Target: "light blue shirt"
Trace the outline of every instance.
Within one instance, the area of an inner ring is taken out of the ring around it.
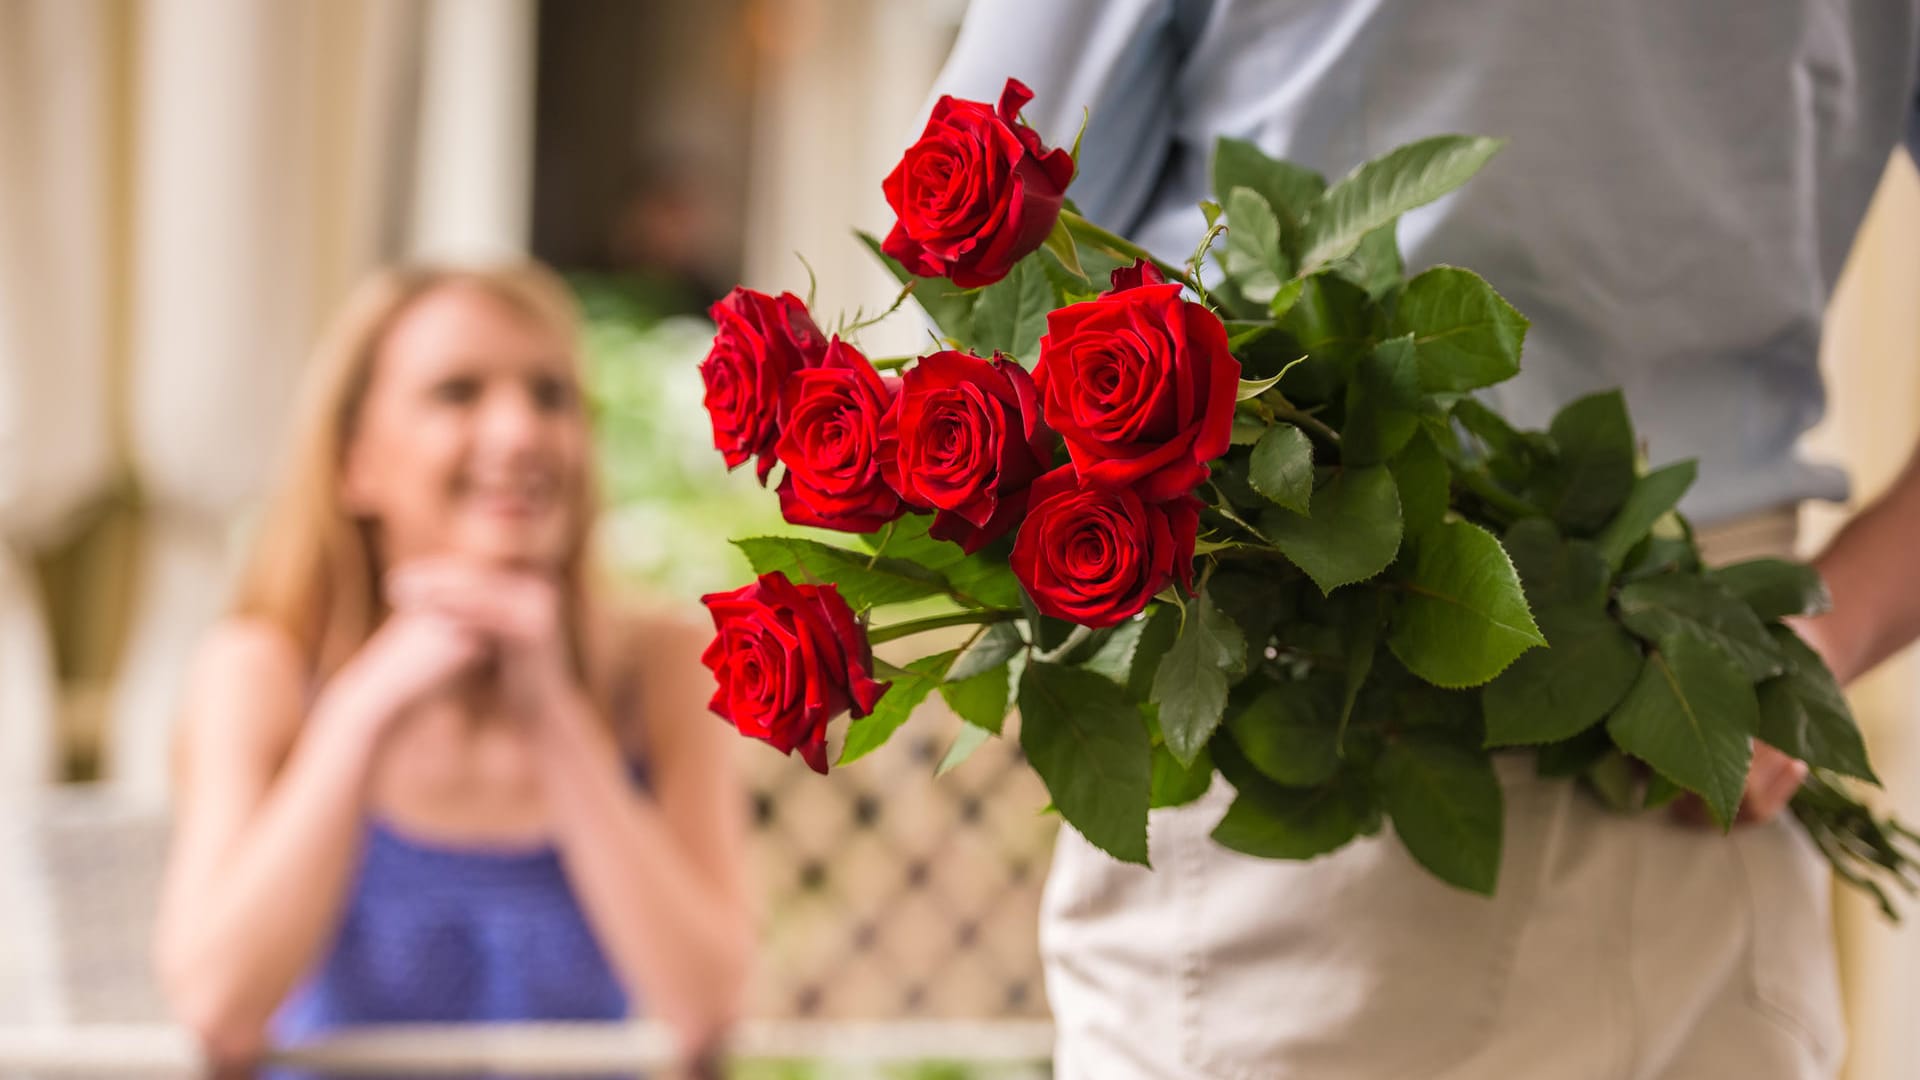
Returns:
[[[1794,446],[1825,408],[1817,357],[1822,315],[1869,199],[1914,110],[1917,11],[1913,0],[1444,0],[974,0],[937,90],[992,101],[1010,74],[1037,92],[1025,115],[1051,142],[1070,143],[1085,107],[1092,109],[1072,198],[1096,221],[1129,234],[1169,261],[1185,261],[1204,230],[1208,153],[1218,135],[1238,136],[1332,177],[1414,138],[1451,132],[1510,136],[1512,142],[1463,192],[1404,217],[1398,235],[1410,270],[1446,262],[1476,269],[1532,320],[1519,377],[1491,391],[1493,403],[1519,424],[1542,427],[1561,404],[1595,389],[1622,387],[1653,462],[1698,457],[1702,475],[1683,507],[1702,524],[1807,498],[1844,499],[1848,487],[1839,470],[1801,460]]]

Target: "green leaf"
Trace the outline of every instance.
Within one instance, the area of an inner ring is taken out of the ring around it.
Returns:
[[[1076,656],[1069,657],[1068,661],[1100,674],[1119,685],[1125,686],[1130,676],[1134,657],[1147,625],[1148,619],[1136,617],[1110,629],[1083,660]]]
[[[1291,424],[1276,424],[1268,430],[1255,445],[1250,458],[1248,483],[1260,494],[1277,505],[1301,515],[1308,515],[1314,478],[1311,440],[1305,433]]]
[[[1373,326],[1373,302],[1364,290],[1342,278],[1322,275],[1303,280],[1299,300],[1278,319],[1279,327],[1298,344],[1299,350],[1318,360],[1332,364],[1345,371],[1370,344]],[[1321,395],[1308,394],[1309,399]]]
[[[1224,257],[1227,273],[1244,297],[1265,305],[1277,295],[1283,278],[1287,277],[1286,260],[1280,245],[1280,225],[1267,201],[1250,188],[1234,188],[1225,200],[1228,224]]]
[[[1043,243],[1043,247],[1057,259],[1063,269],[1073,275],[1085,280],[1087,276],[1078,255],[1077,246],[1064,220],[1056,219],[1055,226]]]
[[[1160,663],[1153,682],[1151,701],[1159,706],[1159,722],[1167,747],[1184,764],[1192,764],[1222,719],[1232,676],[1246,670],[1246,641],[1238,625],[1216,607],[1208,589],[1204,589],[1187,613],[1186,623]]]
[[[1360,359],[1348,388],[1346,415],[1340,445],[1342,462],[1353,465],[1376,464],[1394,456],[1406,445],[1418,426],[1422,396],[1419,369],[1411,336],[1402,336],[1386,340]]]
[[[991,625],[982,636],[962,652],[947,674],[948,682],[960,682],[1005,665],[1009,659],[1025,648],[1026,644],[1017,627],[1011,621]]]
[[[965,762],[977,749],[991,738],[994,733],[970,724],[963,724],[960,731],[936,767],[935,774],[936,778],[943,776]]]
[[[902,284],[913,284],[913,298],[947,338],[959,341],[972,339],[972,314],[978,293],[958,288],[945,278],[920,278],[908,271],[902,264],[885,254],[878,239],[865,231],[856,231],[856,235],[862,242]]]
[[[1136,701],[1148,701],[1161,663],[1181,632],[1182,616],[1179,608],[1171,604],[1161,603],[1151,607],[1129,662],[1129,671],[1124,683],[1128,697]]]
[[[1608,808],[1620,814],[1636,811],[1644,803],[1643,780],[1631,758],[1615,749],[1599,756],[1589,767],[1584,775],[1590,786]]]
[[[1400,585],[1407,592],[1398,607],[1388,643],[1395,656],[1414,674],[1437,686],[1457,689],[1489,682],[1530,647],[1546,644],[1532,618],[1517,573],[1499,541],[1484,529],[1464,521],[1445,522],[1419,536],[1414,543],[1412,563]]]
[[[1331,598],[1330,607],[1340,634],[1341,651],[1345,658],[1343,687],[1337,720],[1338,740],[1337,749],[1344,754],[1346,734],[1360,694],[1372,670],[1388,606],[1386,594],[1379,590],[1349,591]]]
[[[1744,601],[1761,620],[1774,621],[1788,617],[1820,614],[1830,609],[1831,599],[1825,584],[1812,566],[1802,563],[1770,558],[1760,558],[1729,565],[1708,571],[1706,577]]]
[[[1687,631],[1721,650],[1743,669],[1751,681],[1779,675],[1786,669],[1784,656],[1750,607],[1718,584],[1694,575],[1676,572],[1635,582],[1621,589],[1616,600],[1621,622],[1632,632],[1649,641],[1662,642],[1675,633]]]
[[[1455,402],[1451,410],[1451,417],[1463,428],[1485,447],[1488,453],[1498,456],[1517,456],[1525,452],[1525,440],[1521,433],[1512,427],[1505,418],[1474,397],[1464,397]]]
[[[1606,524],[1626,500],[1636,481],[1636,444],[1624,397],[1616,390],[1582,397],[1563,408],[1552,420],[1549,432],[1558,450],[1555,462],[1547,472],[1538,501],[1568,531],[1587,534]]]
[[[1229,335],[1229,350],[1237,353],[1259,341],[1277,329],[1277,323],[1266,319],[1231,319],[1224,322]],[[1246,380],[1242,379],[1242,388],[1246,386]],[[1238,400],[1246,400],[1243,396]]]
[[[1645,659],[1639,646],[1608,613],[1593,607],[1564,603],[1535,610],[1548,647],[1527,652],[1482,690],[1487,747],[1540,744],[1570,738],[1606,716],[1619,703],[1634,682]]]
[[[1301,231],[1305,219],[1326,188],[1325,180],[1316,173],[1293,164],[1270,157],[1253,144],[1243,140],[1223,138],[1216,141],[1211,169],[1212,191],[1223,205],[1235,188],[1251,189],[1263,199],[1279,222],[1283,246],[1289,253],[1297,253],[1302,240]]]
[[[1619,747],[1644,761],[1676,783],[1702,796],[1712,816],[1724,827],[1729,826],[1740,801],[1751,756],[1750,738],[1758,722],[1758,707],[1753,685],[1739,667],[1715,646],[1687,631],[1673,634],[1647,660],[1635,682],[1608,721],[1608,730]]]
[[[1691,460],[1685,460],[1659,469],[1638,478],[1621,509],[1596,537],[1596,542],[1610,566],[1617,569],[1622,566],[1627,555],[1651,530],[1656,522],[1675,507],[1695,478],[1697,465]]]
[[[1692,575],[1700,575],[1701,567],[1693,541],[1682,527],[1676,536],[1665,534],[1657,524],[1656,531],[1633,549],[1619,575],[1622,583],[1677,573]],[[1678,526],[1677,514],[1674,520]]]
[[[1604,725],[1595,725],[1566,740],[1543,745],[1536,751],[1536,774],[1543,778],[1570,779],[1583,775],[1598,761],[1606,755],[1616,753],[1611,737]]]
[[[1406,536],[1412,537],[1438,524],[1444,517],[1450,502],[1451,470],[1444,457],[1427,434],[1418,432],[1400,453],[1388,463],[1400,500]]]
[[[869,715],[852,720],[847,729],[846,739],[837,765],[846,766],[885,744],[889,737],[909,718],[913,711],[940,683],[958,652],[952,650],[910,662],[900,673]]]
[[[1683,789],[1657,772],[1648,776],[1640,810],[1655,810],[1665,808],[1685,793]]]
[[[1391,472],[1381,465],[1345,469],[1312,495],[1312,517],[1277,508],[1261,516],[1262,530],[1287,557],[1309,575],[1323,593],[1377,575],[1391,563],[1401,544],[1401,522],[1398,495]]]
[[[1390,743],[1376,765],[1375,776],[1381,800],[1396,833],[1412,856],[1442,880],[1476,893],[1492,896],[1499,875],[1504,819],[1502,792],[1490,759],[1484,754],[1439,738],[1408,734]]]
[[[1364,164],[1329,187],[1307,221],[1305,229],[1306,242],[1301,257],[1302,271],[1309,271],[1339,259],[1354,251],[1367,234],[1384,226],[1406,212],[1439,198],[1466,182],[1503,144],[1505,140],[1454,135],[1433,137],[1400,147],[1380,158]]]
[[[1250,656],[1262,650],[1279,622],[1295,615],[1302,583],[1290,575],[1275,575],[1271,567],[1235,566],[1222,566],[1210,577],[1208,591],[1213,603],[1239,626],[1247,642]]]
[[[1582,540],[1562,540],[1557,529],[1546,518],[1527,518],[1511,526],[1502,542],[1516,567],[1531,605],[1537,609],[1554,606],[1570,606],[1600,609],[1606,604],[1611,577],[1610,569],[1595,544]]]
[[[1017,262],[1005,278],[981,290],[973,315],[973,335],[967,342],[981,352],[998,351],[1017,358],[1030,367],[1038,352],[1039,341],[1046,331],[1047,315],[1055,308],[1056,298],[1043,270],[1036,260],[1029,258]]]
[[[1045,654],[1063,645],[1075,628],[1074,623],[1041,614],[1031,597],[1023,589],[1021,593],[1021,604],[1026,622],[1028,639],[1037,652]]]
[[[1765,742],[1811,765],[1879,784],[1870,766],[1864,742],[1843,693],[1820,657],[1788,627],[1775,625],[1768,629],[1787,660],[1787,674],[1759,685],[1759,735]]]
[[[1253,380],[1240,379],[1235,402],[1244,402],[1256,397],[1276,385],[1293,367],[1307,359],[1303,356],[1289,363],[1274,375],[1263,379]]]
[[[937,574],[904,559],[889,557],[877,558],[810,540],[791,537],[755,537],[732,541],[745,555],[757,575],[780,570],[795,582],[835,584],[843,599],[855,610],[924,598],[945,592],[946,584]]]
[[[1248,766],[1229,740],[1215,743],[1216,762],[1236,788],[1236,798],[1211,834],[1215,841],[1228,849],[1258,857],[1306,860],[1335,850],[1376,826],[1377,814],[1364,787],[1341,777],[1314,788],[1290,788],[1268,781]]]
[[[1304,279],[1294,278],[1282,283],[1279,290],[1267,305],[1269,313],[1276,319],[1283,319],[1299,300],[1303,293],[1305,285]]]
[[[1517,374],[1528,321],[1479,276],[1465,269],[1442,266],[1429,269],[1409,281],[1395,308],[1388,333],[1394,336],[1412,334],[1417,352],[1422,386],[1429,392],[1463,392],[1503,381]]]
[[[1256,769],[1278,783],[1300,787],[1311,787],[1331,778],[1339,766],[1338,735],[1339,683],[1325,678],[1273,683],[1227,719],[1227,728],[1239,750]]]
[[[1264,379],[1254,380],[1240,379],[1235,402],[1244,402],[1257,397],[1268,389],[1277,384],[1285,371]]]
[[[1094,673],[1037,661],[1028,665],[1020,684],[1020,745],[1047,787],[1054,804],[1073,827],[1096,846],[1123,861],[1146,865],[1148,858],[1146,823],[1151,794],[1152,746],[1140,713],[1114,683]]]
[[[1367,233],[1353,253],[1331,265],[1332,271],[1362,287],[1377,300],[1399,286],[1404,277],[1404,267],[1396,240],[1396,222],[1390,222]]]
[[[943,578],[963,601],[975,606],[1009,609],[1020,604],[1019,585],[1004,557],[993,558],[990,549],[968,556],[957,544],[933,538],[927,533],[933,519],[931,515],[908,515],[877,533],[862,535],[867,546],[876,550],[884,543],[884,554],[890,558],[914,564]]]
[[[1255,446],[1271,427],[1267,422],[1256,415],[1245,412],[1236,412],[1233,419],[1230,437],[1230,446]]]
[[[950,673],[937,689],[950,708],[968,724],[999,734],[1010,703],[1010,682],[1008,669],[1004,664],[960,680],[952,680]]]
[[[1154,747],[1150,807],[1157,808],[1184,805],[1197,799],[1206,793],[1210,786],[1214,772],[1214,765],[1210,754],[1204,747],[1191,766],[1184,766],[1163,745]]]

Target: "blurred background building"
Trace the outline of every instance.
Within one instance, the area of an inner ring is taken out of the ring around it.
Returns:
[[[773,500],[711,452],[695,366],[707,347],[704,307],[734,282],[805,293],[814,277],[821,312],[883,309],[897,291],[848,231],[887,225],[878,183],[908,139],[966,0],[0,0],[0,1029],[159,1020],[144,944],[164,837],[171,716],[186,654],[222,605],[233,555],[269,479],[296,376],[319,325],[358,275],[381,261],[538,255],[569,274],[589,314],[589,363],[609,486],[605,549],[633,580],[686,599],[745,579],[746,564],[716,538],[782,528]],[[934,699],[889,748],[829,783],[754,743],[738,747],[753,789],[757,868],[770,916],[754,1016],[806,1020],[1044,1020],[1033,920],[1053,830],[1044,793],[1008,747],[992,747],[935,784],[932,769],[959,725]],[[1853,467],[1861,500],[1885,487],[1920,427],[1920,185],[1904,156],[1894,160],[1836,304],[1826,352],[1835,405],[1815,444]],[[1920,1057],[1920,939],[1891,930],[1848,895],[1840,906],[1857,1080],[1906,1077]],[[1855,698],[1893,801],[1920,819],[1920,748],[1912,731],[1920,674],[1904,659],[1863,682]],[[912,351],[925,334],[909,315],[862,332],[875,355]],[[1808,512],[1810,546],[1841,520],[1824,508]]]

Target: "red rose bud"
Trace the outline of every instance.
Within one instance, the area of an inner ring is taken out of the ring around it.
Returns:
[[[985,103],[940,97],[923,134],[883,183],[883,192],[898,220],[881,247],[915,275],[948,278],[965,289],[988,285],[1002,279],[1016,262],[1038,248],[1054,227],[1075,166],[1068,150],[1045,148],[1036,132],[1017,121],[1017,113],[1034,95],[1025,85],[1009,78],[996,111]]]
[[[986,360],[963,352],[943,351],[920,359],[902,378],[902,388],[893,419],[899,435],[894,486],[911,502],[938,511],[929,531],[935,538],[954,541],[970,554],[1014,528],[1027,507],[1029,485],[1051,467],[1055,436],[1041,424],[1038,393],[1030,373],[1004,356]]]
[[[776,297],[737,287],[708,310],[718,329],[712,346],[700,369],[705,386],[705,404],[711,419],[714,442],[730,470],[757,455],[756,475],[764,485],[775,460],[781,397],[788,375],[820,362],[828,344],[799,299],[788,292]]]
[[[1043,400],[1043,419],[1062,437],[1081,480],[1106,487],[1136,487],[1144,500],[1157,503],[1188,493],[1208,476],[1208,463],[1228,450],[1241,366],[1230,353],[1224,324],[1203,305],[1182,300],[1178,284],[1142,284],[1051,312],[1034,376]]]
[[[826,773],[825,735],[829,722],[850,709],[856,717],[868,715],[890,685],[872,679],[872,657],[865,633],[834,586],[797,585],[776,571],[739,590],[703,596],[718,633],[701,658],[719,683],[709,709],[734,725],[741,734],[766,741],[785,753],[798,752],[815,772]]]
[[[870,532],[903,515],[908,509],[887,480],[883,463],[894,456],[894,445],[880,424],[893,403],[899,380],[882,378],[859,351],[835,337],[819,365],[793,374],[788,380],[782,400],[783,428],[775,452],[787,470],[778,488],[783,516],[791,523],[857,533]]]
[[[1157,266],[1145,259],[1137,259],[1132,266],[1117,268],[1110,273],[1111,288],[1101,296],[1110,296],[1126,290],[1165,283],[1167,279]]]
[[[1071,466],[1064,466],[1039,479],[1032,487],[1030,508],[1019,530],[1011,558],[1011,568],[1041,613],[1096,629],[1116,625],[1142,610],[1155,595],[1176,579],[1189,593],[1200,502],[1188,494],[1160,503],[1146,502],[1134,489],[1088,486],[1077,483]]]

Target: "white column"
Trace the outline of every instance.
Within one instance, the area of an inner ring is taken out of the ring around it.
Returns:
[[[1897,152],[1876,195],[1829,311],[1822,360],[1830,392],[1829,416],[1809,437],[1809,450],[1825,459],[1844,461],[1854,481],[1854,497],[1849,508],[1809,507],[1806,515],[1808,555],[1819,548],[1848,515],[1887,489],[1920,435],[1920,323],[1911,300],[1920,288],[1920,251],[1911,240],[1920,228],[1920,183],[1905,152]],[[1907,913],[1905,926],[1888,925],[1875,906],[1848,887],[1839,886],[1837,910],[1851,1041],[1846,1080],[1892,1080],[1909,1077],[1920,1054],[1920,1031],[1913,1023],[1914,1002],[1920,999],[1920,935],[1913,929],[1920,907],[1894,891]],[[1850,687],[1848,697],[1866,734],[1873,765],[1887,787],[1878,803],[1911,825],[1920,820],[1920,707],[1920,651],[1909,649]],[[1886,582],[1891,589],[1919,588],[1911,578]]]
[[[57,927],[37,855],[38,808],[46,783],[55,776],[56,684],[50,646],[29,559],[33,544],[57,539],[73,513],[101,493],[115,466],[109,422],[107,327],[114,311],[107,245],[108,63],[107,11],[98,0],[17,0],[0,6],[0,928],[0,1025],[63,1020]]]
[[[780,47],[763,54],[755,105],[754,141],[748,199],[745,283],[763,291],[806,293],[808,274],[794,253],[804,256],[817,272],[819,321],[828,329],[837,315],[863,308],[870,316],[888,307],[900,286],[850,233],[857,226],[883,238],[892,220],[881,190],[882,181],[914,138],[928,90],[944,56],[950,25],[935,5],[899,3],[892,0],[807,0],[763,7],[779,23],[765,37]],[[860,345],[874,356],[910,352],[927,345],[925,319],[909,308],[860,334]]]
[[[0,555],[0,623],[0,792],[15,792],[51,779],[54,714],[53,674],[40,611],[24,566],[15,562],[32,544],[57,538],[72,514],[101,493],[114,468],[109,420],[107,324],[112,313],[106,238],[107,52],[102,4],[90,1],[25,0],[0,7],[0,546],[21,545]]]
[[[314,27],[309,5],[260,4],[252,0],[151,0],[141,8],[138,72],[134,307],[128,415],[130,450],[151,512],[143,539],[133,619],[116,687],[108,765],[113,781],[137,798],[165,797],[172,723],[181,681],[196,641],[225,598],[226,526],[263,489],[278,454],[289,397],[316,322],[318,256],[312,121],[316,91],[308,48]]]
[[[535,51],[535,5],[529,0],[428,0],[409,253],[413,258],[436,261],[478,261],[524,254],[529,241],[533,90]]]

